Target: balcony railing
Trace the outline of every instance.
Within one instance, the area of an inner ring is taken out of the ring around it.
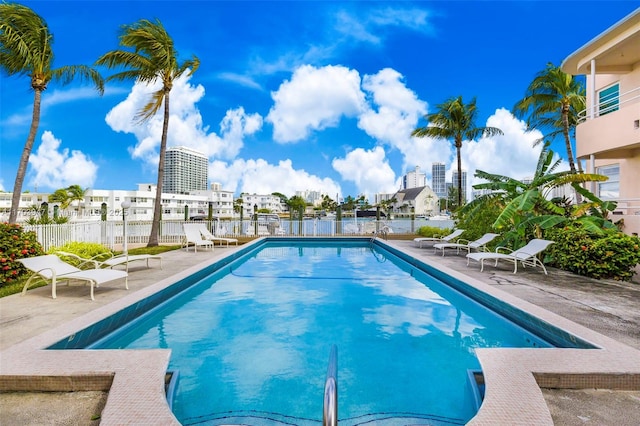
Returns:
[[[603,97],[598,103],[583,110],[578,113],[578,124],[591,119],[590,112],[591,108],[594,108],[593,118],[596,118],[618,110],[625,106],[626,106],[640,102],[640,87],[637,87],[629,91],[616,95]]]

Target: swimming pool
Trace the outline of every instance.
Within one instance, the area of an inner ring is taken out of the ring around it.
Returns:
[[[264,424],[276,422],[292,424],[317,424],[321,418],[321,400],[329,346],[334,343],[339,347],[340,423],[359,424],[384,419],[395,422],[438,421],[444,424],[462,424],[475,413],[467,384],[467,368],[479,368],[472,351],[476,347],[524,347],[549,346],[546,341],[505,320],[424,272],[376,244],[374,250],[361,239],[291,244],[291,241],[268,242],[207,276],[198,277],[198,282],[119,331],[90,346],[94,348],[135,348],[168,347],[172,349],[172,368],[180,371],[180,383],[174,407],[177,416],[184,423],[239,423]],[[75,344],[82,339],[74,335]]]

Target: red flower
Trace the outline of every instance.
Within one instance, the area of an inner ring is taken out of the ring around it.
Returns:
[[[4,269],[5,271],[10,269],[11,268],[7,265],[3,267],[3,271]]]
[[[20,252],[24,255],[28,254],[28,250],[24,249]]]
[[[18,270],[17,272],[17,270],[13,270],[12,273],[12,275],[17,275]]]
[[[584,251],[588,250],[587,249],[587,247],[583,245],[582,247],[581,245],[581,249]]]

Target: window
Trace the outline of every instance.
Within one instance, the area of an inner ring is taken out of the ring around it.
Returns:
[[[598,183],[598,194],[599,198],[607,200],[608,199],[615,199],[619,198],[619,187],[620,175],[619,164],[614,164],[596,168],[596,173],[602,175],[606,176],[610,179],[606,181]]]
[[[615,84],[603,89],[598,92],[598,111],[599,115],[604,115],[615,111],[619,109],[619,84],[615,82]]]

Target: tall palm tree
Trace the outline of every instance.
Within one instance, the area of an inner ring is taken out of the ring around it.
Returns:
[[[72,65],[53,68],[54,55],[52,50],[53,36],[44,20],[30,8],[19,4],[11,3],[0,3],[0,66],[9,76],[16,75],[27,75],[30,79],[30,86],[34,93],[34,98],[31,125],[20,160],[15,180],[9,218],[10,223],[16,223],[22,188],[30,155],[39,125],[41,110],[41,99],[42,93],[51,81],[58,81],[64,84],[70,83],[76,76],[83,80],[91,80],[101,95],[104,90],[104,83],[102,78],[96,70],[85,65]]]
[[[474,97],[467,105],[463,101],[462,96],[452,98],[437,106],[437,112],[425,115],[424,118],[428,122],[427,126],[416,128],[411,135],[418,137],[428,137],[447,140],[452,139],[456,149],[457,157],[457,173],[458,206],[462,206],[462,199],[463,198],[462,187],[461,147],[464,140],[472,140],[478,137],[483,136],[487,137],[504,134],[499,128],[493,127],[476,127],[475,123],[477,115],[476,99]]]
[[[531,128],[540,128],[544,130],[550,130],[546,137],[554,137],[559,134],[563,134],[570,169],[572,173],[576,173],[576,168],[572,146],[571,135],[577,124],[578,113],[584,109],[586,104],[585,87],[571,75],[565,73],[558,67],[548,62],[545,69],[539,72],[527,88],[524,98],[517,102],[513,109],[514,114],[521,118],[528,114],[527,119],[527,125]]]
[[[135,116],[139,123],[147,121],[153,117],[164,106],[163,126],[160,147],[156,193],[152,226],[148,242],[149,247],[158,245],[158,238],[162,205],[161,201],[164,166],[170,111],[170,92],[176,79],[185,73],[192,75],[200,65],[199,59],[195,55],[189,60],[179,63],[173,41],[159,20],[152,22],[144,19],[130,25],[123,25],[119,38],[121,46],[130,49],[110,51],[99,58],[95,64],[113,68],[124,68],[124,70],[108,77],[106,81],[115,80],[119,81],[134,80],[142,83],[153,84],[160,79],[162,86],[152,94],[150,100]]]

